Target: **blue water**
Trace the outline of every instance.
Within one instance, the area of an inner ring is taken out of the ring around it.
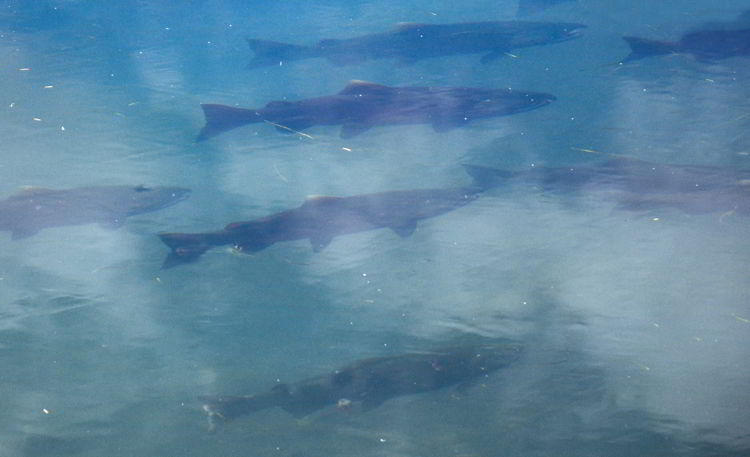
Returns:
[[[516,1],[199,1],[0,1],[0,199],[28,185],[59,189],[114,184],[178,185],[192,188],[191,199],[160,211],[132,217],[117,230],[93,224],[48,229],[15,242],[3,231],[0,241],[0,456],[459,456],[741,456],[750,454],[750,244],[747,218],[737,214],[687,214],[671,207],[644,212],[623,211],[610,201],[585,194],[563,197],[529,186],[491,190],[474,203],[421,223],[407,239],[384,229],[342,236],[316,254],[305,241],[284,242],[248,256],[224,246],[208,251],[198,262],[163,271],[159,267],[168,250],[154,234],[165,231],[205,231],[299,206],[308,195],[353,195],[394,190],[468,185],[462,162],[505,168],[577,165],[611,154],[662,163],[750,169],[750,57],[704,62],[685,56],[668,56],[617,65],[628,52],[623,34],[670,41],[706,21],[730,21],[749,6],[744,0],[639,2],[582,0],[554,5],[530,19],[586,23],[584,37],[559,44],[515,50],[513,56],[483,66],[475,55],[428,59],[408,66],[380,59],[342,68],[318,58],[247,71],[247,37],[297,43],[383,32],[399,22],[441,23],[515,19]],[[518,88],[555,94],[559,99],[550,106],[512,116],[482,120],[449,132],[435,133],[429,125],[378,127],[350,140],[340,140],[337,127],[313,127],[303,135],[281,135],[267,124],[247,126],[198,144],[194,140],[203,123],[200,102],[259,107],[272,100],[294,100],[336,93],[353,79],[396,85]],[[251,414],[209,435],[199,396],[264,392],[276,383],[319,375],[366,357],[426,351],[479,338],[510,338],[526,346],[520,361],[470,387],[399,397],[369,412],[331,408],[298,421],[278,408]]]

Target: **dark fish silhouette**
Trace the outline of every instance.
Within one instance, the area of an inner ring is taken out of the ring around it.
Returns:
[[[211,429],[216,425],[217,419],[228,421],[266,408],[279,407],[298,418],[305,416],[332,405],[346,406],[353,402],[361,402],[363,411],[368,411],[395,397],[420,393],[472,382],[512,363],[520,357],[522,348],[520,344],[509,342],[459,347],[453,347],[432,353],[415,353],[366,359],[344,366],[328,374],[303,380],[292,384],[277,384],[268,392],[246,396],[224,396],[207,398],[203,408],[208,415]]]
[[[12,239],[18,239],[33,235],[42,229],[52,227],[98,223],[113,227],[121,226],[127,217],[160,209],[174,204],[186,198],[191,193],[189,189],[174,187],[115,186],[93,186],[59,190],[40,188],[28,188],[0,202],[0,230],[12,232]]]
[[[628,62],[647,57],[670,54],[690,54],[698,59],[709,61],[740,56],[750,56],[750,10],[742,14],[738,19],[733,22],[710,24],[701,29],[687,33],[675,42],[658,41],[628,36],[622,38],[630,45],[632,52],[621,62]]]
[[[616,201],[620,209],[633,210],[650,210],[664,208],[675,208],[689,214],[720,213],[735,213],[750,217],[750,170],[739,170],[706,166],[657,164],[629,158],[614,158],[600,164],[584,166],[552,168],[538,167],[525,171],[508,171],[469,165],[465,166],[474,179],[486,188],[511,183],[533,184],[544,190],[559,193],[579,193],[589,195],[597,195]]]
[[[540,13],[546,9],[558,4],[566,2],[577,1],[575,0],[519,0],[517,16],[521,17]]]
[[[307,199],[300,207],[249,221],[231,223],[222,230],[202,233],[159,233],[160,239],[172,249],[163,265],[163,269],[194,261],[210,248],[223,245],[231,245],[241,252],[250,253],[262,250],[278,242],[308,239],[316,252],[324,248],[337,236],[388,227],[401,237],[410,236],[416,229],[419,220],[437,216],[468,204],[479,196],[481,189],[477,187],[394,191],[346,197],[315,197]]]
[[[556,98],[549,94],[510,90],[449,87],[392,87],[360,81],[353,81],[337,94],[292,102],[288,101],[274,101],[259,109],[245,109],[213,104],[201,104],[207,122],[196,140],[201,141],[226,131],[248,124],[264,122],[276,125],[279,130],[285,133],[303,130],[316,125],[342,125],[341,138],[353,137],[375,126],[430,123],[436,131],[445,131],[465,125],[472,120],[513,114],[545,106]]]
[[[401,24],[392,31],[347,39],[324,39],[311,46],[288,44],[265,40],[249,39],[249,44],[255,55],[248,68],[277,65],[291,61],[312,58],[325,58],[337,65],[355,64],[371,59],[394,58],[403,63],[410,63],[427,58],[464,54],[485,53],[481,60],[484,64],[502,56],[514,49],[560,42],[578,37],[585,25],[572,23],[557,23],[509,21],[442,24]]]

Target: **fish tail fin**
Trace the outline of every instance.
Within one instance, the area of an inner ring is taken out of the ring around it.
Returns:
[[[651,56],[664,55],[676,52],[677,50],[677,43],[652,40],[628,36],[622,38],[627,42],[631,49],[631,53],[620,62],[624,63],[640,59]]]
[[[515,176],[515,172],[487,167],[467,164],[463,164],[463,166],[466,171],[473,179],[473,186],[478,188],[481,190],[485,190],[499,185],[503,182]]]
[[[219,423],[226,422],[253,412],[281,405],[284,398],[289,394],[273,389],[270,392],[246,396],[203,396],[199,398],[203,402],[202,409],[208,416],[209,430],[211,432],[215,431]]]
[[[298,60],[310,57],[315,57],[315,50],[313,47],[290,44],[266,40],[254,39],[247,39],[248,43],[251,49],[255,54],[254,58],[249,63],[247,68],[251,69],[265,66],[280,65],[285,61]]]
[[[158,236],[166,245],[172,249],[166,258],[161,269],[167,269],[178,265],[192,262],[196,260],[211,247],[205,241],[203,235],[199,234],[175,233],[161,233]]]
[[[251,123],[261,122],[262,120],[255,110],[239,108],[218,104],[200,104],[204,114],[206,123],[195,141],[203,141],[226,131]]]

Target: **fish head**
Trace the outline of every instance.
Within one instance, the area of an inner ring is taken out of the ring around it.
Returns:
[[[546,93],[522,91],[518,91],[510,89],[502,91],[493,91],[484,96],[474,104],[471,110],[471,115],[477,118],[481,118],[506,115],[527,111],[545,106],[556,100],[556,96]]]
[[[191,190],[186,188],[163,186],[148,187],[140,185],[136,186],[122,186],[123,198],[121,200],[126,207],[126,214],[138,214],[158,210],[173,205],[182,201],[189,197]]]
[[[583,31],[587,26],[583,24],[573,23],[542,23],[540,22],[529,26],[525,28],[513,38],[513,48],[520,47],[549,44],[561,42],[581,37]]]

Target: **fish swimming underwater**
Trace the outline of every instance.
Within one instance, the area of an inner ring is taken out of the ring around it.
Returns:
[[[340,137],[351,138],[377,126],[429,123],[437,131],[445,131],[463,126],[473,120],[514,114],[545,106],[555,99],[554,95],[506,89],[491,89],[448,87],[393,87],[360,81],[352,81],[338,94],[294,101],[273,101],[259,109],[246,109],[214,104],[201,104],[207,122],[196,141],[205,140],[226,131],[249,124],[264,122],[274,125],[282,132],[288,133],[319,125],[342,125]]]
[[[139,214],[158,210],[177,203],[188,197],[190,189],[175,187],[117,186],[92,186],[60,190],[41,188],[32,188],[26,189],[0,202],[0,231],[11,231],[13,240],[23,238],[36,234],[41,229],[54,227],[98,223],[113,227],[121,226],[127,217]]]
[[[468,204],[477,198],[483,189],[477,187],[394,191],[345,197],[315,197],[307,199],[300,207],[253,220],[231,223],[220,231],[199,233],[160,233],[159,238],[172,249],[164,262],[163,269],[196,260],[205,252],[215,246],[232,245],[241,252],[250,253],[262,250],[278,242],[308,239],[316,252],[324,248],[337,236],[388,227],[401,237],[408,237],[415,231],[419,220],[437,216]]]
[[[707,166],[658,164],[629,158],[613,158],[600,164],[558,168],[536,167],[523,171],[508,171],[470,165],[465,166],[470,175],[486,188],[510,184],[531,184],[543,190],[560,194],[574,193],[599,196],[605,199],[614,200],[620,209],[639,211],[667,208],[675,208],[689,214],[734,213],[750,217],[750,170],[740,170]]]
[[[465,54],[486,53],[481,59],[483,64],[503,56],[514,49],[560,42],[579,37],[584,24],[541,22],[508,21],[441,24],[401,24],[391,31],[346,39],[324,39],[311,46],[289,44],[257,39],[248,39],[249,44],[255,55],[248,67],[253,68],[282,64],[290,61],[314,58],[325,58],[336,65],[356,64],[371,59],[395,58],[402,63],[411,63],[428,58]]]
[[[700,60],[710,61],[739,56],[750,56],[750,11],[746,11],[734,22],[708,24],[703,28],[685,34],[677,42],[669,42],[652,40],[629,36],[622,37],[629,45],[632,51],[622,62],[628,62],[641,59],[646,57],[671,54],[690,54]]]
[[[361,402],[362,410],[368,411],[395,397],[421,393],[473,382],[509,365],[521,357],[522,349],[520,344],[508,342],[454,347],[430,353],[414,353],[365,359],[344,366],[328,374],[307,379],[291,384],[277,384],[268,392],[245,396],[223,396],[206,398],[203,408],[209,417],[210,429],[214,428],[217,420],[228,421],[264,409],[279,407],[298,418],[306,416],[326,407],[336,405],[347,405],[353,402]]]

